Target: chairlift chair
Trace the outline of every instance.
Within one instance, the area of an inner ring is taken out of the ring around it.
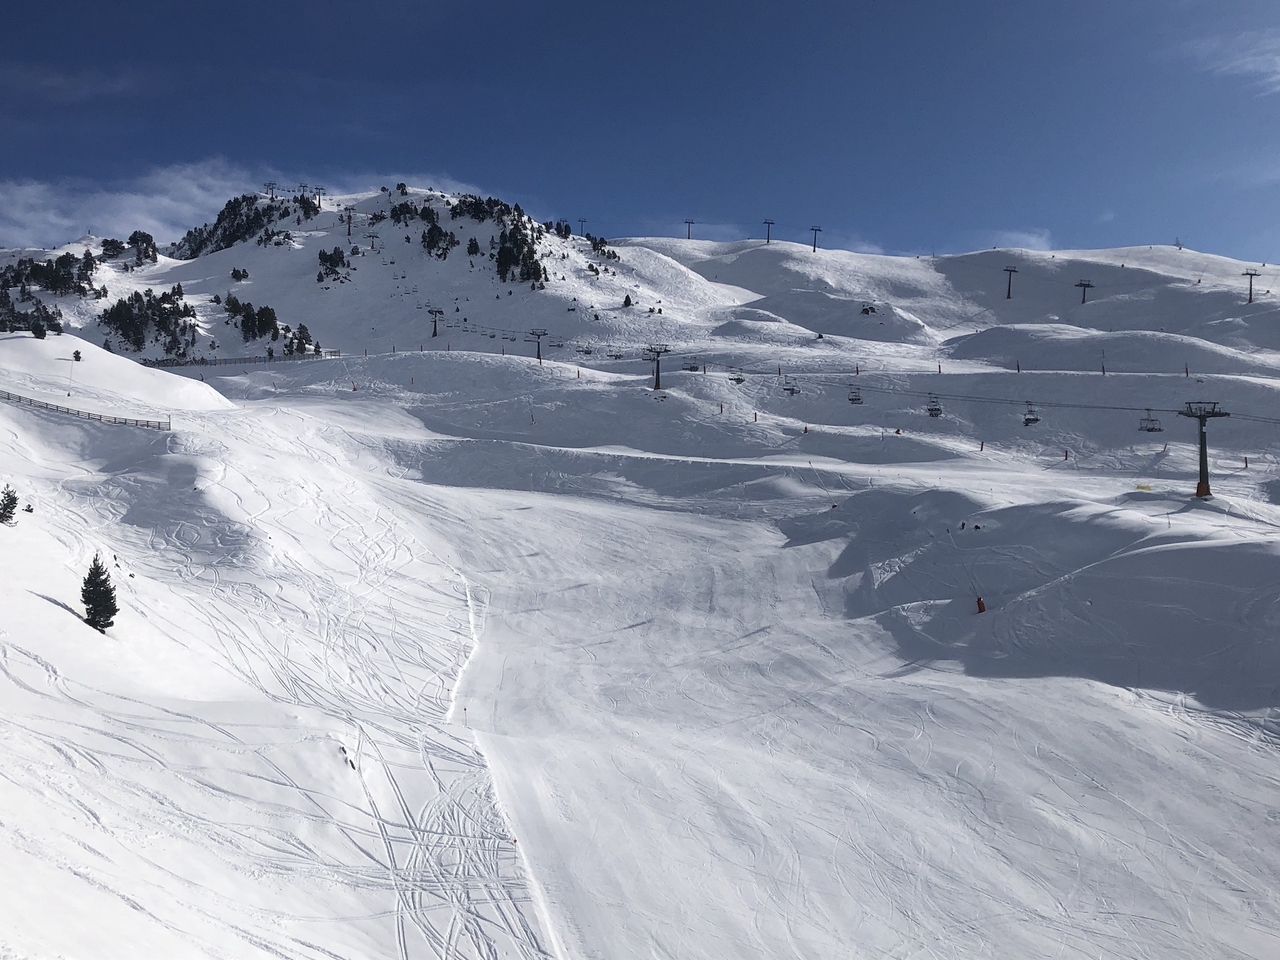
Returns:
[[[621,350],[615,347],[611,347],[608,351],[607,355],[610,359],[619,360],[623,358],[623,354]]]
[[[1025,426],[1031,426],[1041,421],[1035,407],[1031,402],[1027,402],[1027,408],[1024,414],[1023,422]]]
[[[1146,408],[1146,416],[1140,419],[1140,431],[1150,433],[1163,432],[1163,428],[1159,419],[1151,416],[1152,412],[1152,408]]]
[[[800,387],[789,377],[784,378],[783,391],[793,397],[800,392]]]
[[[735,384],[740,385],[745,382],[745,377],[737,373],[733,373],[729,378],[730,382]]]
[[[861,395],[860,388],[854,387],[850,387],[848,399],[851,404],[863,404],[863,399]]]
[[[928,400],[926,409],[929,417],[933,418],[937,418],[941,417],[943,410],[941,403],[936,395],[929,393]]]

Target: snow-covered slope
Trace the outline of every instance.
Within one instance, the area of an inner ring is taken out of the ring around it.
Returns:
[[[345,242],[346,226],[326,212],[282,246],[242,244],[214,254],[104,274],[111,296],[180,283],[225,356],[255,355],[208,297],[228,291],[232,266],[250,272],[235,294],[308,329],[337,359],[150,370],[102,349],[86,303],[63,302],[84,336],[0,337],[0,389],[98,412],[178,413],[167,435],[0,403],[0,474],[35,510],[1,532],[4,777],[0,779],[0,957],[601,957],[1056,956],[1273,957],[1280,948],[1276,709],[1280,707],[1277,390],[1270,265],[1246,305],[1241,263],[1174,248],[897,258],[752,242],[619,240],[615,262],[576,239],[545,238],[546,289],[499,283],[488,260],[463,255],[472,230],[487,248],[489,225],[445,220],[462,242],[443,262],[381,223],[383,253],[353,256],[349,283],[316,282],[317,250]],[[80,623],[77,586],[95,550],[109,558],[122,612],[104,636]],[[1234,415],[1209,423],[1214,498],[1196,501],[1195,423],[1173,412],[1189,400],[1219,401]],[[641,350],[668,343],[659,392]],[[400,197],[345,198],[368,214]],[[524,332],[546,327],[541,364]],[[446,310],[433,340],[427,303]],[[1149,407],[1163,432],[1138,431]]]

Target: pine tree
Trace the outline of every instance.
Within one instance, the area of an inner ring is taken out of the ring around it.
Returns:
[[[633,305],[632,300],[629,294],[627,294],[624,300],[623,307],[630,307]]]
[[[0,523],[7,525],[13,525],[13,521],[18,501],[18,497],[14,489],[7,483],[0,494]]]
[[[115,591],[100,555],[96,554],[82,585],[81,598],[86,610],[85,622],[100,632],[113,625],[118,608],[115,597]]]

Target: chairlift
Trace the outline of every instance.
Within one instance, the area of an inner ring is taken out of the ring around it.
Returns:
[[[696,372],[700,369],[700,365],[696,358],[685,361],[682,365],[682,369],[689,372]]]
[[[926,409],[929,417],[933,418],[937,418],[941,417],[943,410],[941,403],[936,395],[929,393]]]
[[[789,376],[784,378],[783,391],[793,397],[801,391],[799,387]]]
[[[1027,402],[1027,406],[1023,420],[1024,426],[1030,426],[1040,422],[1040,418],[1035,407],[1031,402]]]
[[[729,381],[739,386],[745,382],[745,377],[740,374],[735,372],[729,377]]]
[[[564,348],[565,344],[563,340],[552,340],[548,342],[550,347],[559,349]]]
[[[608,351],[607,355],[610,359],[619,360],[623,358],[623,353],[618,347],[611,347]]]
[[[855,387],[850,387],[848,397],[849,403],[860,405],[864,402],[859,388]]]
[[[1159,419],[1151,416],[1152,412],[1152,408],[1146,408],[1146,415],[1140,419],[1140,431],[1150,433],[1163,432],[1163,428]]]
[[[593,348],[586,346],[581,346],[583,347],[578,347],[576,352],[582,355],[588,355],[588,356],[593,354]]]

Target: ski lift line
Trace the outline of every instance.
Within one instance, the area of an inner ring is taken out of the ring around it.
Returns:
[[[1097,404],[1005,398],[960,394],[949,394],[936,391],[924,391],[869,385],[865,381],[858,385],[860,391],[922,398],[929,400],[999,404],[1025,407],[1030,402],[1035,408],[1074,409],[1122,413],[1164,413],[1178,415],[1183,408],[1155,408]],[[834,372],[830,374],[787,374],[792,380],[812,383],[819,386],[831,386],[827,378],[848,376],[847,372],[843,374]],[[750,371],[740,367],[733,367],[707,362],[708,369],[714,366],[727,371],[765,378],[776,379],[776,371]],[[1233,418],[1253,422],[1280,425],[1280,418],[1243,414],[1232,412]]]

